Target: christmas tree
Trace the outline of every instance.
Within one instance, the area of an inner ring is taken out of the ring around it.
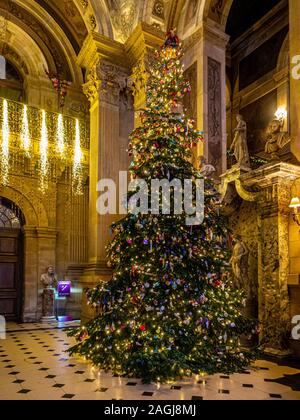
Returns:
[[[87,291],[89,304],[98,309],[98,316],[83,327],[69,333],[76,336],[78,343],[68,352],[84,356],[96,366],[122,376],[142,378],[144,383],[173,381],[181,377],[204,372],[209,374],[237,372],[248,366],[253,357],[252,351],[242,351],[240,344],[241,335],[251,336],[255,329],[255,323],[243,317],[242,313],[245,296],[241,291],[234,290],[230,281],[229,254],[227,249],[228,233],[225,222],[220,213],[219,196],[212,180],[208,178],[204,180],[204,221],[193,226],[187,224],[187,213],[180,214],[171,208],[170,214],[164,214],[163,205],[166,197],[160,196],[159,211],[142,213],[129,211],[127,216],[113,225],[114,238],[108,248],[109,263],[113,268],[112,281]],[[192,151],[197,142],[203,140],[201,133],[194,129],[194,122],[181,113],[183,97],[190,92],[190,85],[184,78],[181,46],[176,35],[171,30],[162,49],[156,53],[156,59],[151,68],[147,88],[147,106],[142,115],[142,125],[133,132],[130,138],[129,152],[132,159],[130,170],[133,179],[144,179],[150,187],[152,179],[184,180],[192,179],[194,187],[197,180],[203,180],[203,176],[191,164]],[[175,203],[175,188],[170,200]],[[195,205],[196,194],[194,188],[192,196]],[[127,198],[132,200],[133,192]]]

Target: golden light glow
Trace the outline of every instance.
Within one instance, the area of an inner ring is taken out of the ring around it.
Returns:
[[[80,126],[79,121],[77,118],[76,121],[75,144],[74,151],[73,176],[73,190],[76,195],[83,195],[82,176],[82,166],[81,168],[82,158],[81,142],[80,131]]]
[[[2,133],[1,156],[1,183],[4,185],[8,185],[9,175],[9,141],[10,133],[8,115],[8,104],[7,100],[3,100],[3,118]]]
[[[24,105],[23,112],[22,125],[20,139],[21,137],[21,145],[23,150],[24,150],[26,157],[30,158],[31,156],[31,142],[29,130],[28,115],[27,109],[27,105]]]
[[[42,125],[41,130],[40,151],[40,178],[41,176],[40,183],[40,190],[44,193],[48,187],[48,134],[46,122],[46,113],[43,109],[42,114]]]
[[[57,141],[56,148],[58,155],[59,153],[60,158],[64,159],[65,155],[64,156],[65,151],[64,132],[64,125],[62,113],[58,115],[57,128]]]
[[[279,107],[275,113],[275,117],[280,120],[283,120],[287,118],[287,109],[286,111],[285,107]]]
[[[300,199],[298,197],[294,197],[294,199],[293,197],[289,206],[291,208],[295,208],[295,209],[300,207]]]

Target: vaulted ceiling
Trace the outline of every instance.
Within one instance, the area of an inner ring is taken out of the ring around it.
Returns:
[[[72,44],[74,49],[78,53],[82,44],[88,33],[85,23],[78,9],[73,0],[35,0],[35,2],[42,6],[63,30],[69,39]]]

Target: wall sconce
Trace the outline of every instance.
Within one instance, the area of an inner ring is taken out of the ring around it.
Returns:
[[[289,206],[289,207],[294,209],[293,216],[293,218],[294,222],[298,224],[299,227],[300,225],[300,199],[297,197],[293,197],[295,198],[292,198],[291,202]]]
[[[284,124],[285,119],[286,120],[288,113],[287,115],[287,111],[284,107],[280,107],[280,109],[279,107],[275,113],[275,117]]]

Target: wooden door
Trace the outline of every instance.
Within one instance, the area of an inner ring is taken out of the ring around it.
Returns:
[[[18,321],[20,317],[22,301],[22,289],[23,285],[22,276],[22,266],[21,262],[22,254],[21,229],[10,229],[0,228],[0,315],[2,315],[8,320]]]

